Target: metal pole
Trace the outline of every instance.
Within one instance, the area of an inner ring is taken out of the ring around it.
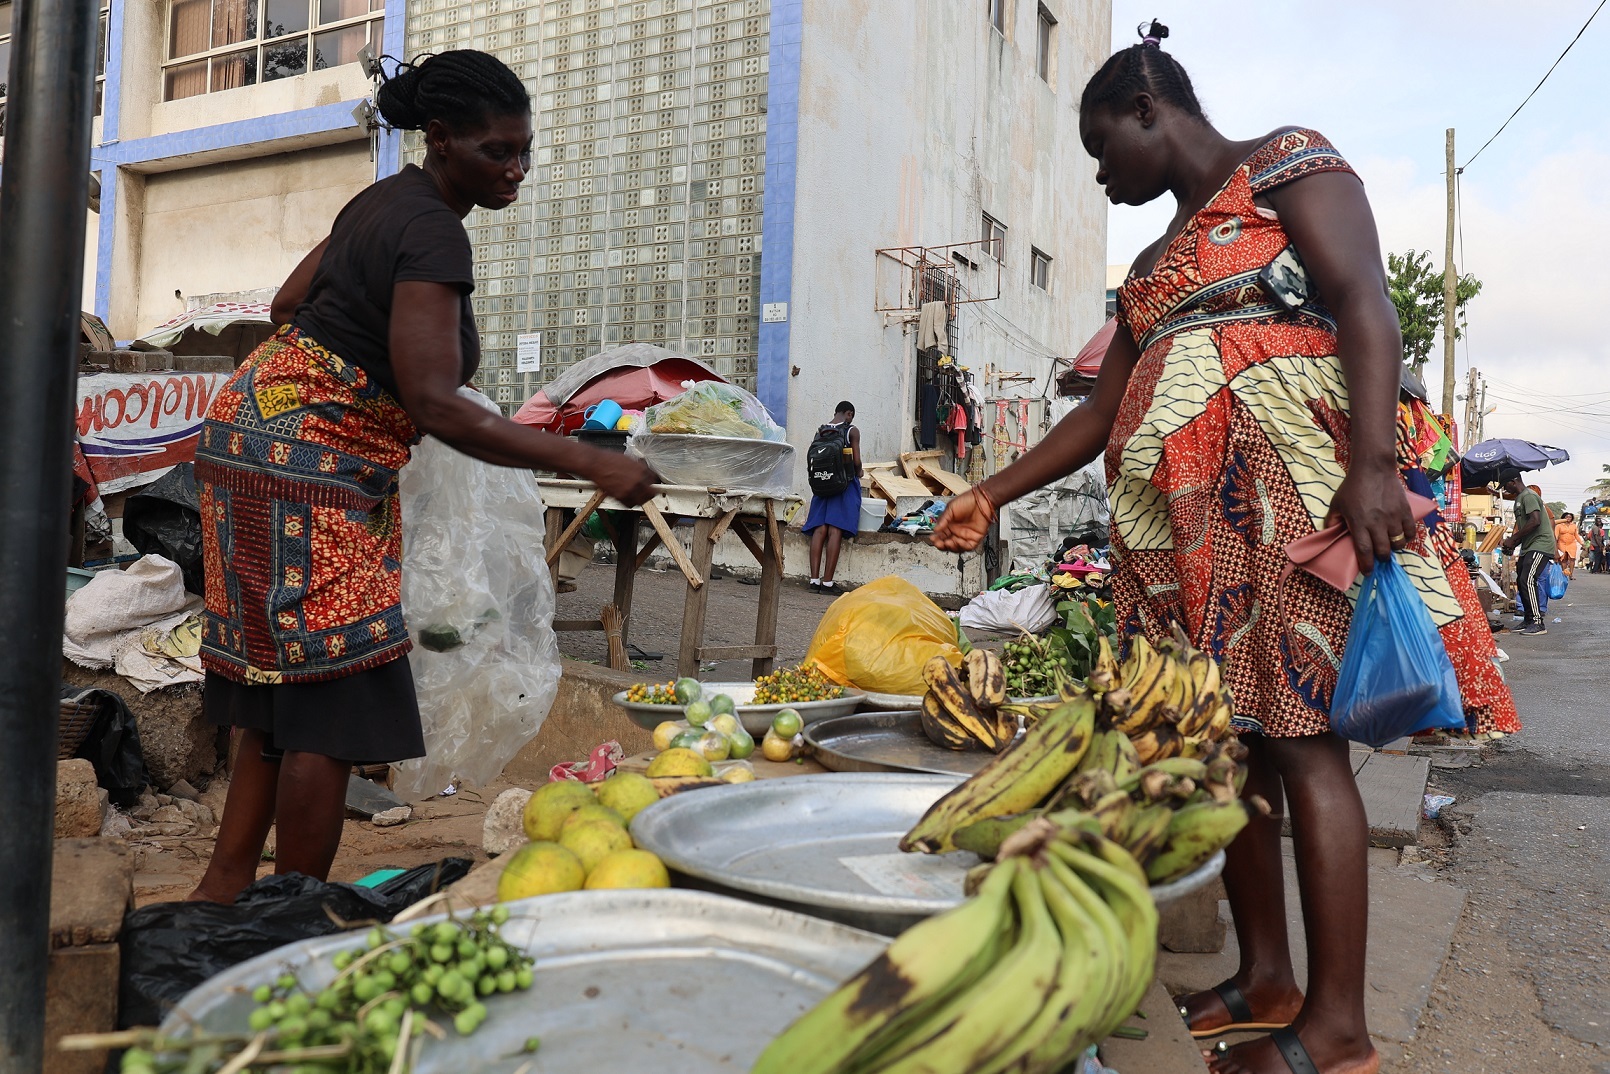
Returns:
[[[0,1074],[35,1074],[42,1069],[61,649],[68,536],[71,442],[87,203],[98,7],[96,0],[20,0],[15,5],[6,123],[4,171],[0,181],[0,514],[0,784],[13,805],[0,846],[0,968]]]
[[[1457,278],[1454,261],[1455,223],[1456,204],[1455,130],[1450,128],[1446,130],[1446,189],[1447,209],[1443,290],[1444,305],[1443,326],[1444,360],[1443,397],[1442,413],[1453,414],[1455,387],[1456,286]]]

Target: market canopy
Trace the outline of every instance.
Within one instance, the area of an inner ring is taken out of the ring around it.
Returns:
[[[248,357],[256,347],[273,334],[276,328],[272,321],[269,303],[219,302],[188,311],[145,333],[130,345],[137,350],[165,350],[177,355],[213,355],[231,357],[237,365]]]
[[[1498,438],[1479,442],[1468,449],[1461,460],[1464,487],[1478,487],[1497,481],[1500,470],[1511,468],[1523,471],[1539,470],[1550,464],[1568,461],[1571,455],[1565,449],[1512,438]]]
[[[1069,369],[1058,377],[1058,392],[1062,395],[1076,394],[1075,389],[1076,383],[1081,380],[1093,381],[1099,372],[1106,353],[1115,335],[1117,327],[1117,318],[1109,318],[1099,331],[1083,346],[1075,357]]]

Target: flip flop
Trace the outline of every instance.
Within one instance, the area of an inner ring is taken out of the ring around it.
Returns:
[[[1275,1045],[1292,1074],[1321,1074],[1301,1042],[1296,1032],[1287,1027],[1273,1029],[1269,1038]],[[1220,1041],[1213,1051],[1222,1054],[1227,1053],[1230,1047],[1227,1042]]]
[[[1243,993],[1233,981],[1227,979],[1211,989],[1223,1002],[1232,1020],[1229,1024],[1208,1029],[1197,1029],[1190,1025],[1186,1008],[1183,1002],[1185,996],[1174,997],[1180,1014],[1193,1038],[1200,1039],[1215,1037],[1234,1032],[1280,1030],[1285,1030],[1288,1023],[1274,1023],[1257,1021]]]

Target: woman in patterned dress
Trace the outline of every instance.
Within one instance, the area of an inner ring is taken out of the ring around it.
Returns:
[[[211,724],[233,728],[239,746],[214,852],[191,900],[230,903],[255,878],[268,829],[277,828],[275,870],[325,878],[340,843],[348,778],[354,762],[391,762],[424,754],[420,715],[406,655],[412,645],[400,602],[402,547],[397,474],[424,433],[487,463],[579,473],[633,507],[651,496],[653,475],[641,462],[508,422],[458,394],[479,362],[479,339],[472,316],[473,255],[462,221],[473,208],[501,209],[513,204],[529,164],[532,133],[529,96],[518,76],[492,55],[456,49],[405,65],[376,94],[380,113],[393,128],[423,131],[426,159],[359,192],[338,215],[330,233],[289,276],[272,305],[278,331],[237,370],[210,407],[197,450],[206,592],[202,645],[204,714]]]
[[[1373,218],[1362,185],[1329,142],[1312,130],[1287,128],[1258,139],[1231,142],[1207,123],[1184,69],[1157,45],[1167,30],[1154,22],[1141,43],[1112,56],[1087,85],[1081,103],[1081,137],[1112,203],[1140,205],[1172,192],[1179,208],[1166,234],[1140,255],[1119,294],[1119,326],[1091,396],[1024,458],[953,501],[936,530],[935,544],[952,551],[977,547],[1001,505],[1105,455],[1112,502],[1113,588],[1123,633],[1162,641],[1176,623],[1222,662],[1252,766],[1246,790],[1277,804],[1276,817],[1253,820],[1231,848],[1224,876],[1243,956],[1239,972],[1216,989],[1179,1000],[1194,1036],[1217,1036],[1232,1025],[1274,1032],[1208,1056],[1216,1074],[1373,1074],[1380,1066],[1366,1029],[1363,1002],[1367,904],[1367,823],[1344,741],[1329,730],[1328,710],[1351,614],[1349,597],[1304,572],[1286,572],[1285,544],[1337,520],[1348,524],[1361,572],[1396,551],[1450,642],[1466,701],[1514,713],[1482,618],[1461,599],[1407,503],[1395,448],[1401,338],[1386,286]],[[1309,953],[1309,992],[1305,998],[1293,975],[1285,919],[1279,804],[1285,800],[1292,818]]]

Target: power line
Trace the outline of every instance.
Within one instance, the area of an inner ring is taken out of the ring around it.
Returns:
[[[1590,16],[1536,86],[1528,94],[1494,134],[1457,171],[1461,172],[1478,158],[1481,154],[1502,132],[1538,91],[1569,52],[1583,35],[1590,24],[1609,0],[1601,0]]]

